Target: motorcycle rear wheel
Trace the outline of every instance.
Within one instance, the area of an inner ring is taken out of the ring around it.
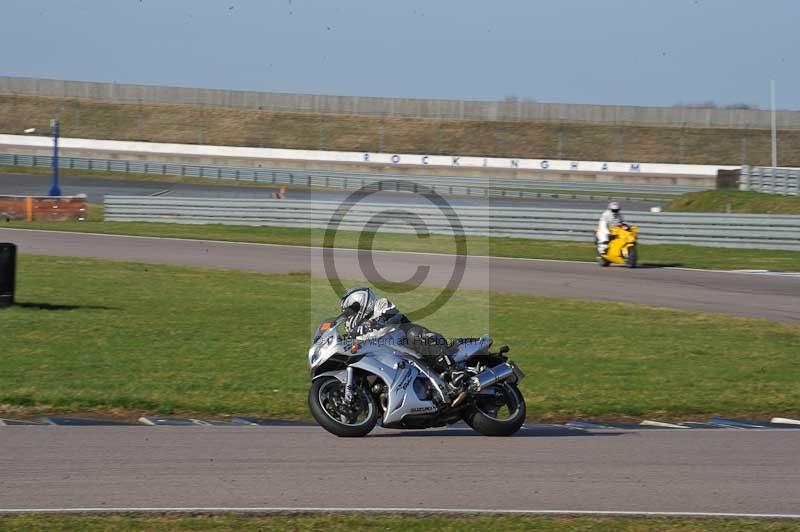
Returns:
[[[372,395],[360,386],[356,389],[352,407],[343,403],[344,390],[345,384],[334,377],[324,377],[314,381],[309,392],[308,402],[311,413],[320,426],[329,432],[339,437],[362,437],[368,434],[375,426],[379,417],[377,405]]]
[[[506,383],[500,383],[493,386],[497,395],[477,395],[462,417],[469,426],[481,434],[488,436],[510,436],[517,432],[524,423],[526,416],[526,403],[516,384]],[[504,415],[507,410],[508,415]]]

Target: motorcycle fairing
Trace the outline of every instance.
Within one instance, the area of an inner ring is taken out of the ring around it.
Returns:
[[[383,352],[372,352],[351,365],[351,367],[360,369],[382,379],[387,387],[387,401],[386,410],[382,422],[384,426],[399,423],[407,415],[436,413],[439,409],[432,400],[420,399],[414,389],[413,383],[418,377],[427,378],[428,382],[432,385],[442,401],[446,401],[446,386],[436,374],[424,368],[410,356],[393,352],[385,348],[380,348]]]
[[[459,345],[457,350],[454,354],[450,355],[454,362],[458,363],[466,361],[482,349],[488,348],[493,342],[492,338],[485,334],[476,341],[463,343]]]

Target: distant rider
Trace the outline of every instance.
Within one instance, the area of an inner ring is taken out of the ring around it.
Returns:
[[[625,225],[621,212],[620,202],[613,201],[608,204],[608,208],[601,215],[596,233],[598,254],[602,255],[607,252],[611,233],[610,234],[611,227],[621,226]]]
[[[357,287],[349,289],[340,300],[342,312],[358,302],[358,311],[346,320],[345,325],[348,334],[358,340],[366,340],[381,337],[389,331],[391,327],[396,326],[405,333],[406,339],[410,348],[425,359],[432,366],[441,372],[447,369],[453,364],[448,355],[448,343],[442,335],[419,325],[411,323],[387,298],[378,298],[376,294],[370,287]]]

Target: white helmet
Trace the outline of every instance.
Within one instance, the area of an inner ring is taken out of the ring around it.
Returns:
[[[612,212],[616,212],[620,211],[621,207],[619,202],[617,201],[611,201],[608,205],[608,209],[612,211]]]
[[[353,310],[356,303],[357,308],[352,316],[348,317],[345,324],[348,332],[352,332],[372,315],[378,298],[374,291],[370,288],[366,287],[356,287],[348,290],[341,298],[341,308],[342,312],[349,308]]]

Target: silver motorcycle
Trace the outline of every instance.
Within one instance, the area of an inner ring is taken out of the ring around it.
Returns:
[[[453,363],[449,370],[439,373],[410,347],[405,332],[393,325],[381,337],[360,341],[341,335],[339,328],[347,317],[358,311],[351,307],[337,317],[325,321],[316,329],[308,355],[312,384],[309,394],[309,407],[314,418],[326,430],[340,437],[359,437],[367,435],[379,421],[384,428],[417,429],[445,426],[462,420],[479,433],[490,436],[509,436],[518,431],[524,422],[526,414],[525,401],[517,385],[524,375],[505,354],[510,350],[505,345],[495,353],[488,351],[494,341],[487,335],[478,338],[458,339],[448,344],[448,353]]]

